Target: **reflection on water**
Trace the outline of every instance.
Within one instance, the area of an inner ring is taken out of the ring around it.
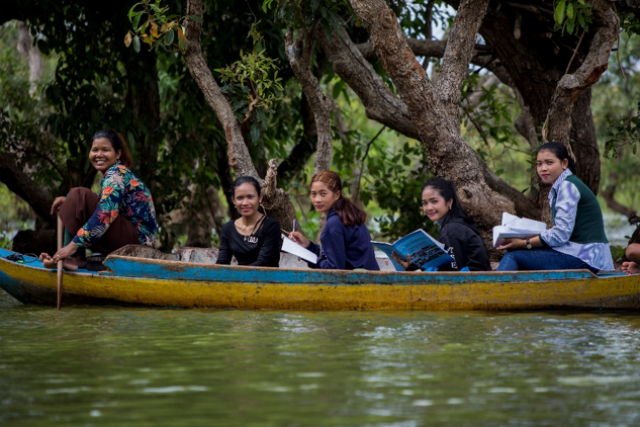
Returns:
[[[624,426],[640,425],[640,316],[627,314],[578,314],[544,313],[507,314],[398,312],[285,312],[203,311],[77,308],[53,309],[12,304],[4,294],[0,309],[0,426],[102,425],[161,426],[407,426]]]

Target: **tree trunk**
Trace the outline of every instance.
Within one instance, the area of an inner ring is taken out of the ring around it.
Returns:
[[[15,155],[10,153],[0,153],[0,177],[2,181],[10,190],[28,203],[37,215],[47,222],[50,227],[54,228],[55,221],[54,217],[50,213],[53,198],[42,187],[37,185],[23,170],[19,165],[20,163]]]
[[[251,176],[259,180],[260,178],[252,160],[247,146],[242,135],[240,125],[230,104],[222,92],[205,62],[201,49],[200,42],[201,24],[192,19],[185,19],[186,37],[189,44],[183,57],[192,76],[198,85],[210,107],[214,110],[224,130],[228,144],[228,156],[230,165],[235,171],[237,176]],[[203,0],[188,0],[187,5],[187,16],[196,16],[202,18],[203,14]]]
[[[292,69],[307,99],[315,120],[317,135],[317,149],[314,170],[314,174],[329,169],[330,165],[332,148],[332,140],[331,117],[332,99],[323,94],[319,87],[318,80],[311,70],[313,46],[313,40],[310,33],[302,28],[298,37],[294,42],[293,31],[289,26],[285,40],[285,49]]]
[[[261,179],[252,160],[247,146],[242,134],[240,125],[229,102],[222,92],[205,62],[200,45],[201,24],[188,17],[185,21],[186,35],[188,46],[184,56],[189,71],[203,93],[205,99],[215,113],[223,127],[228,145],[228,157],[230,166],[235,170],[236,176],[251,176],[261,181],[264,191],[263,205],[269,214],[278,220],[285,229],[295,216],[295,208],[285,191],[276,187],[277,165],[276,160],[270,160],[265,180]],[[187,16],[203,17],[203,0],[187,0]]]
[[[282,161],[278,167],[281,185],[283,181],[287,183],[298,173],[302,171],[307,162],[316,151],[317,147],[318,134],[314,115],[308,102],[306,97],[303,92],[300,101],[300,113],[302,121],[303,131],[303,135],[290,152],[286,159]]]
[[[459,113],[460,89],[466,77],[466,72],[473,53],[477,31],[487,8],[488,0],[466,0],[461,3],[454,21],[446,48],[437,82],[432,83],[410,49],[394,14],[382,0],[369,1],[350,0],[354,10],[369,32],[375,50],[385,69],[393,81],[408,111],[409,116],[429,154],[429,168],[434,174],[451,180],[456,184],[458,195],[465,208],[475,219],[488,237],[488,230],[500,222],[502,212],[515,213],[514,203],[504,196],[492,190],[485,180],[483,168],[477,154],[470,149],[461,138]]]
[[[30,85],[30,89],[29,93],[33,96],[36,90],[36,83],[42,76],[44,70],[44,66],[41,54],[37,46],[34,45],[27,26],[25,22],[21,21],[18,21],[18,25],[19,39],[17,49],[22,55],[28,59],[30,72],[29,79]]]
[[[548,115],[548,140],[561,142],[569,146],[572,114],[575,101],[581,94],[599,80],[600,76],[606,71],[611,50],[618,38],[620,22],[617,16],[611,9],[610,1],[602,0],[594,0],[592,10],[595,32],[592,37],[588,52],[580,67],[573,74],[565,74],[559,81],[552,99]]]
[[[363,56],[362,49],[365,45],[355,46],[343,27],[331,26],[331,32],[327,34],[322,27],[314,29],[314,37],[332,63],[334,70],[354,91],[363,103],[367,117],[403,134],[408,137],[416,139],[421,139],[417,128],[410,117],[405,103],[395,95]],[[498,177],[480,158],[476,153],[470,150],[472,155],[476,158],[475,162],[482,170],[482,175],[491,189],[506,196],[514,202],[517,215],[533,218],[539,218],[540,212],[536,202]],[[443,56],[446,48],[446,43],[437,41],[411,41],[410,46],[414,49],[429,49],[428,54],[432,56]],[[422,50],[419,55],[427,54],[426,50]],[[487,63],[487,58],[481,60],[483,64]]]

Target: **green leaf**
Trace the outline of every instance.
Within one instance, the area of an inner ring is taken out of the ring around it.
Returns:
[[[164,38],[164,42],[166,46],[171,46],[172,42],[173,44],[174,36],[174,31],[171,29],[166,33]]]
[[[137,36],[133,38],[133,47],[136,53],[139,53],[140,51],[141,46],[140,44],[140,40],[138,36]]]
[[[637,144],[634,144],[632,150],[633,154],[636,155],[637,153]]]
[[[138,12],[134,12],[134,10],[140,5],[144,3],[138,3],[134,5],[133,5],[129,11],[128,16],[129,20],[131,21],[133,17],[143,13],[142,11]]]
[[[574,8],[572,3],[569,3],[566,8],[566,13],[567,17],[569,20],[573,20],[575,15],[574,14]]]
[[[566,27],[567,31],[569,34],[573,34],[574,33],[575,25],[575,20],[567,20],[566,23]]]
[[[252,142],[257,143],[260,137],[260,130],[257,124],[254,122],[252,125],[250,133],[251,138]]]
[[[273,1],[274,0],[264,0],[263,5],[263,12],[266,13],[270,7]]]
[[[142,15],[143,14],[138,14],[136,15],[135,15],[132,22],[135,31],[136,29],[136,32],[139,27],[139,25]]]
[[[556,7],[554,13],[554,19],[557,24],[562,24],[563,20],[564,21],[566,9],[566,5],[565,0],[561,0]]]
[[[202,24],[204,22],[202,17],[195,15],[187,15],[187,19],[188,18],[198,23]]]
[[[577,18],[578,20],[579,25],[584,29],[588,28],[583,14],[579,14]]]

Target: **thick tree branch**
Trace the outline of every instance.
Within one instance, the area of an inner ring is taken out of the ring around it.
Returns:
[[[311,66],[313,46],[313,40],[310,33],[303,28],[295,41],[293,37],[293,31],[289,26],[285,39],[285,49],[293,71],[302,88],[314,117],[317,131],[317,149],[314,169],[314,173],[330,169],[332,142],[331,117],[332,100],[320,91],[318,80],[311,70]]]
[[[426,40],[410,38],[407,38],[407,43],[416,56],[436,57],[439,58],[443,57],[446,48],[447,40]],[[378,57],[375,51],[372,43],[360,43],[355,45],[367,61],[374,62],[378,60]]]
[[[34,45],[27,26],[25,22],[19,20],[18,25],[18,30],[19,38],[17,48],[22,55],[28,59],[30,72],[29,78],[30,86],[30,94],[33,95],[36,90],[36,82],[41,78],[44,71],[44,66],[41,54],[37,46]]]
[[[314,37],[332,62],[335,71],[356,93],[362,101],[368,118],[375,120],[411,138],[420,139],[419,131],[410,119],[406,104],[392,93],[384,82],[367,61],[342,27],[328,35],[322,28],[314,30]],[[475,152],[469,150],[479,164],[486,182],[493,190],[506,196],[515,202],[517,215],[533,218],[539,217],[539,210],[535,202],[518,190],[514,188],[497,176],[479,157]],[[505,80],[509,76],[501,66],[489,68],[506,84]],[[485,66],[489,63],[496,63],[487,55],[475,57],[479,66]],[[440,42],[434,42],[439,46],[440,52],[433,51],[434,56],[443,56],[445,44]],[[374,46],[369,43],[360,46]],[[417,43],[414,47],[421,44]]]
[[[51,224],[53,224],[53,217],[50,213],[51,206],[53,202],[53,198],[41,187],[39,186],[18,166],[19,162],[15,155],[7,152],[0,153],[0,180],[14,193],[29,203],[37,215]]]
[[[459,8],[445,54],[448,63],[437,87],[433,85],[411,51],[395,15],[382,0],[350,0],[354,11],[366,26],[377,54],[406,104],[411,120],[417,128],[421,140],[429,153],[429,168],[435,174],[451,180],[457,185],[461,201],[484,230],[488,230],[500,221],[502,211],[514,212],[513,202],[492,190],[484,178],[486,166],[461,138],[458,102],[461,94],[453,94],[454,89],[459,92],[460,86],[466,77],[466,71],[472,54],[476,32],[487,6],[487,0],[466,0]],[[466,62],[462,64],[453,63],[457,60]]]
[[[292,227],[293,221],[296,217],[295,208],[287,193],[283,190],[277,187],[277,179],[278,165],[276,159],[271,159],[268,163],[268,167],[263,187],[263,191],[264,197],[262,202],[267,214],[273,217],[277,220],[284,231],[292,231]]]
[[[630,224],[635,224],[640,223],[640,218],[637,212],[628,207],[621,204],[615,200],[614,196],[616,191],[617,185],[614,180],[614,183],[610,185],[604,190],[601,193],[601,195],[605,201],[607,206],[614,211],[627,216],[628,220]]]
[[[379,122],[409,137],[419,139],[418,130],[410,119],[406,106],[389,88],[353,43],[344,28],[338,28],[330,34],[326,34],[324,28],[317,26],[313,34],[315,39],[333,64],[334,71],[345,81],[361,100],[365,108],[365,113],[368,118]]]
[[[611,9],[610,2],[606,0],[594,0],[592,10],[594,21],[593,27],[596,31],[591,41],[588,53],[581,65],[573,74],[566,74],[559,81],[552,99],[548,117],[548,125],[547,140],[561,142],[568,145],[570,138],[572,109],[575,101],[580,94],[597,82],[608,66],[608,61],[611,50],[618,37],[620,23],[618,17]]]
[[[202,54],[200,43],[201,24],[187,17],[185,21],[186,35],[188,46],[184,58],[191,74],[203,93],[205,99],[216,114],[223,127],[228,144],[229,154],[229,162],[238,176],[251,176],[260,179],[245,142],[237,119],[230,104],[219,87],[207,65]],[[203,17],[203,0],[188,0],[186,15]]]
[[[283,178],[287,182],[298,172],[302,170],[304,166],[312,155],[316,152],[317,146],[317,129],[314,117],[306,97],[302,94],[300,105],[300,112],[303,128],[303,135],[287,156],[278,167],[278,171],[282,182]]]
[[[460,100],[462,84],[467,77],[467,69],[472,58],[479,27],[487,10],[489,0],[467,0],[460,3],[451,31],[442,62],[437,85],[441,92],[441,98],[457,104]]]

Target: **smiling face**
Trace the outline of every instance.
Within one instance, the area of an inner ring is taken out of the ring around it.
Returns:
[[[545,184],[553,184],[568,166],[568,159],[561,160],[551,151],[547,150],[543,150],[537,153],[537,172]]]
[[[262,199],[259,195],[254,185],[248,182],[245,182],[234,188],[234,192],[233,201],[240,214],[244,217],[250,217],[256,214]]]
[[[314,181],[311,185],[310,197],[311,201],[315,208],[318,212],[323,213],[327,212],[331,209],[333,205],[340,197],[340,191],[334,192],[330,189],[326,183],[321,181]]]
[[[121,154],[121,151],[116,152],[111,143],[107,138],[97,138],[92,143],[91,151],[89,155],[91,164],[99,171],[103,173],[111,167],[115,165]]]
[[[445,214],[449,212],[453,200],[446,201],[436,189],[428,185],[422,192],[422,205],[423,211],[433,222],[440,220]]]

